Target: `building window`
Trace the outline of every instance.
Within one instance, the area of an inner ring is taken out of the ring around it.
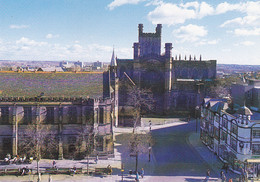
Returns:
[[[104,109],[102,108],[100,108],[99,113],[100,111],[99,116],[100,116],[99,119],[99,123],[102,124],[104,123]]]
[[[72,124],[78,123],[77,122],[77,108],[75,107],[69,107],[68,115],[69,117],[69,123]]]
[[[11,137],[9,138],[3,138],[2,141],[2,147],[1,150],[2,148],[2,153],[7,154],[7,153],[11,153],[12,149],[12,138]]]
[[[253,138],[260,138],[260,130],[253,130]]]
[[[48,107],[46,108],[47,110],[46,116],[45,123],[50,124],[54,124],[54,107]]]
[[[8,124],[9,122],[9,107],[1,107],[1,119],[0,120],[1,124]]]
[[[228,128],[228,120],[226,116],[224,115],[222,119],[222,123],[223,127]]]
[[[260,144],[253,144],[252,147],[252,151],[253,155],[260,155]]]
[[[221,130],[221,140],[225,141],[226,144],[227,142],[227,133],[225,131]]]
[[[234,123],[232,121],[231,126],[231,132],[237,135],[238,133],[238,126]]]
[[[89,124],[93,124],[93,117],[94,113],[93,112],[93,108],[86,108],[85,112],[86,118],[86,123]]]
[[[101,137],[96,137],[96,140],[95,147],[97,151],[103,151],[103,138]]]
[[[232,137],[230,137],[230,144],[232,149],[236,151],[237,151],[237,140]]]
[[[219,140],[219,129],[216,127],[214,127],[214,136],[216,140]]]
[[[220,118],[218,114],[217,113],[216,115],[215,119],[216,118],[215,120],[218,124],[220,120]]]
[[[30,107],[24,107],[24,115],[23,120],[24,124],[28,124],[32,123],[32,108]]]

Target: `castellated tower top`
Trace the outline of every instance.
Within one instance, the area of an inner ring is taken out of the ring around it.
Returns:
[[[136,52],[134,53],[138,53],[138,56],[134,56],[135,58],[139,57],[154,56],[160,56],[161,54],[161,36],[162,26],[161,24],[157,24],[157,26],[155,30],[155,33],[144,33],[143,30],[143,24],[139,24],[138,26],[139,32],[139,40],[138,45],[140,46],[135,46],[135,49],[140,49],[140,51],[136,50],[133,50]]]
[[[143,30],[143,24],[139,24],[138,26],[139,32],[139,38],[140,36],[145,37],[161,37],[162,24],[157,24],[157,26],[155,30],[155,33],[144,33]]]

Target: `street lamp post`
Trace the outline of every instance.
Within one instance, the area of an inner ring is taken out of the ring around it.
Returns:
[[[149,149],[148,147],[149,153],[149,161],[150,163],[151,155],[151,147],[149,142]]]
[[[195,111],[196,125],[196,132],[197,134],[198,121],[199,115],[198,111],[199,113],[199,106],[197,106],[195,107]]]

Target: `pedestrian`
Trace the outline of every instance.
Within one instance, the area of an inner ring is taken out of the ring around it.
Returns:
[[[107,167],[108,174],[111,175],[112,173],[112,168],[109,164]]]
[[[246,176],[245,171],[240,165],[241,173],[241,180],[244,182],[246,180]]]
[[[227,175],[228,166],[228,163],[224,163],[223,168],[222,166],[223,171],[224,169]]]
[[[139,175],[137,170],[136,173],[136,179],[135,177],[136,182],[139,182]]]
[[[223,171],[221,171],[220,175],[221,173],[221,180],[222,182],[226,182],[226,177]]]
[[[151,120],[149,120],[149,130],[151,133],[151,127],[152,125]]]
[[[144,175],[144,169],[142,167],[141,172],[141,176],[143,179]]]
[[[72,175],[73,177],[76,173],[76,169],[77,170],[75,166],[71,169]]]
[[[206,175],[205,182],[208,182],[209,180],[210,174],[210,170],[208,169],[206,173]]]
[[[54,159],[52,163],[53,164],[53,168],[55,168],[56,162]]]
[[[97,165],[98,159],[99,161],[98,155],[97,153],[95,161]]]
[[[48,182],[52,182],[52,178],[50,174],[49,173],[49,177]]]

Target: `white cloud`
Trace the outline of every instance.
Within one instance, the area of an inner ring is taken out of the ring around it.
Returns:
[[[229,11],[233,11],[235,10],[239,11],[239,10],[241,11],[243,5],[241,3],[237,4],[232,4],[226,2],[218,4],[218,6],[216,8],[216,14],[223,14]]]
[[[244,27],[250,28],[248,27],[254,28],[252,27],[256,28],[260,26],[260,10],[259,12],[260,6],[260,1],[256,2],[252,1],[248,1],[246,2],[242,2],[235,4],[230,4],[226,2],[224,3],[219,4],[216,9],[216,14],[220,14],[225,13],[229,11],[237,11],[246,15],[242,17],[238,17],[230,20],[225,21],[224,23],[220,25],[220,27],[235,26],[239,25],[240,26],[246,28]],[[238,30],[238,34],[240,34],[240,30]],[[236,33],[236,30],[232,32]],[[252,36],[254,34],[253,32]]]
[[[195,18],[196,14],[194,10],[181,7],[178,6],[178,5],[170,3],[163,3],[154,9],[154,10],[150,12],[149,11],[148,18],[153,24],[157,24],[160,23],[170,25],[180,24],[184,23],[187,19],[191,19]]]
[[[243,17],[240,17],[225,21],[220,27],[226,27],[228,25],[241,25],[241,26],[245,25],[249,25],[256,26],[258,25],[260,20],[260,16],[247,16]]]
[[[54,35],[52,34],[47,34],[46,37],[47,39],[58,38],[59,36],[59,34]]]
[[[149,20],[154,24],[162,23],[165,24],[170,25],[181,24],[190,19],[199,19],[209,15],[212,15],[214,12],[214,8],[210,5],[205,2],[199,3],[195,1],[194,2],[190,2],[183,4],[184,3],[179,4],[169,3],[162,3],[164,2],[159,3],[157,7],[152,11],[148,13],[148,20]]]
[[[148,2],[145,6],[152,6],[150,5],[157,6],[163,4],[163,1],[161,0],[152,0]]]
[[[27,25],[10,25],[9,27],[12,29],[22,29],[29,28],[29,26]]]
[[[19,45],[20,43],[20,45],[29,46],[42,46],[47,45],[47,42],[38,42],[34,40],[31,40],[25,37],[23,37],[15,42],[17,43],[15,44]]]
[[[97,44],[93,44],[83,45],[76,41],[69,44],[50,43],[33,40],[23,37],[13,42],[0,41],[0,54],[2,59],[13,60],[37,60],[41,61],[42,60],[64,60],[79,61],[77,60],[86,61],[97,61],[97,60],[105,62],[109,62],[111,58],[113,47],[104,45]],[[132,48],[115,48],[115,52],[118,57],[124,58],[128,58],[132,56]]]
[[[108,7],[111,11],[112,10],[117,7],[127,4],[137,4],[143,1],[147,1],[145,0],[115,0],[109,4]]]
[[[178,30],[174,30],[173,32],[176,37],[182,42],[188,41],[189,42],[193,42],[198,41],[201,37],[205,37],[207,35],[207,31],[204,26],[199,26],[191,24],[190,24],[186,26],[181,26]]]
[[[214,45],[218,44],[219,40],[210,40],[202,39],[204,40],[200,40],[196,45]]]
[[[214,8],[210,5],[204,2],[202,2],[200,6],[199,11],[197,16],[199,17],[197,18],[202,18],[206,16],[211,15],[214,13]]]
[[[239,29],[235,29],[233,33],[238,36],[256,36],[260,35],[260,28],[247,29],[243,28],[241,29],[237,28]]]
[[[243,45],[244,46],[251,46],[255,45],[255,42],[249,41],[245,41],[235,44],[235,46]]]

